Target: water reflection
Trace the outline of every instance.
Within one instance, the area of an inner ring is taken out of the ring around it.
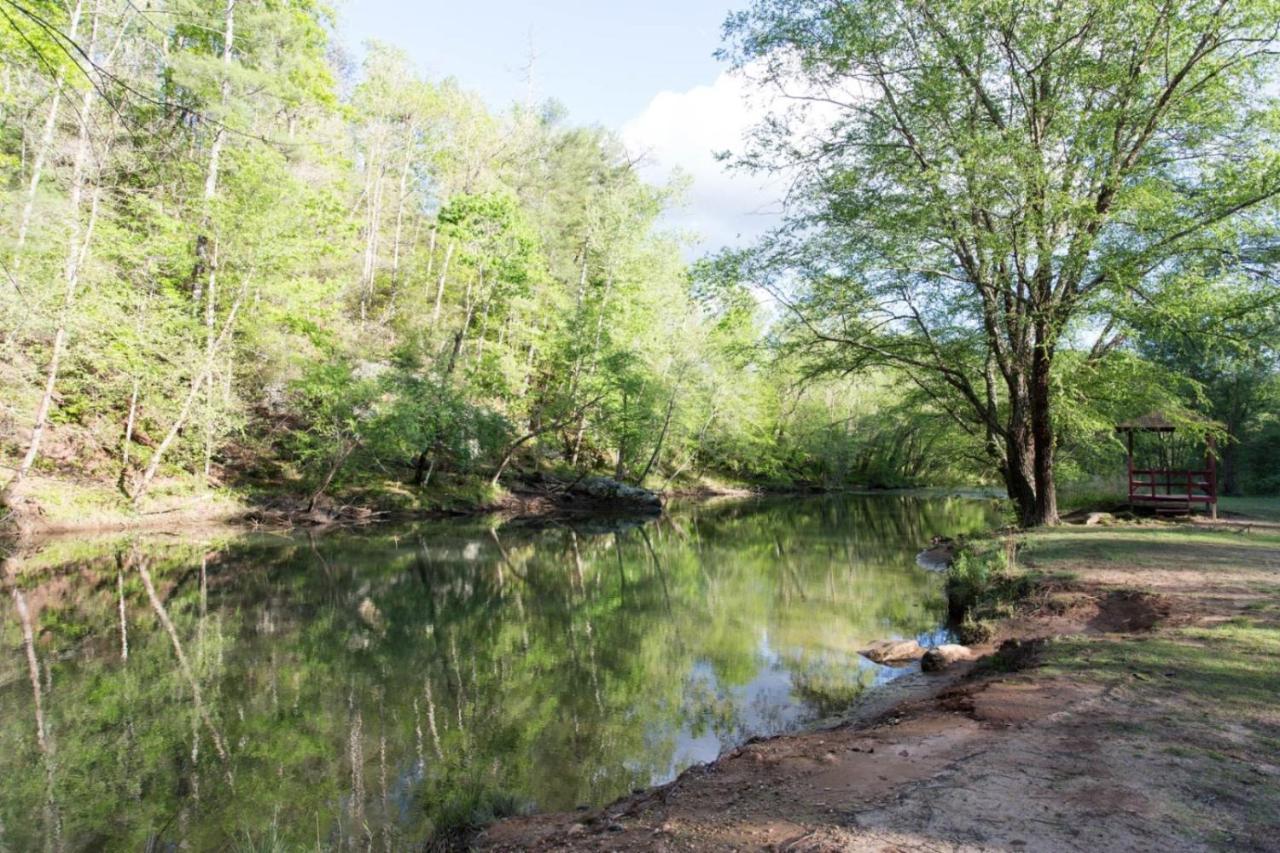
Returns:
[[[495,526],[485,522],[441,523],[320,536],[253,536],[214,541],[173,538],[56,543],[6,561],[6,582],[11,603],[0,631],[0,846],[9,849],[131,849],[184,843],[197,849],[278,845],[394,848],[513,807],[559,809],[607,801],[635,787],[656,783],[753,735],[787,730],[838,710],[889,673],[856,656],[856,649],[874,639],[936,632],[945,612],[939,578],[914,567],[913,553],[930,535],[975,530],[990,522],[990,507],[979,502],[898,497],[841,497],[687,506],[649,525]]]

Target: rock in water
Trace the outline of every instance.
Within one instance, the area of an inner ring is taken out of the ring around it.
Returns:
[[[921,658],[925,654],[925,650],[916,640],[886,640],[878,642],[858,653],[876,663],[886,665],[901,665]]]
[[[955,549],[953,544],[933,546],[919,553],[916,559],[917,565],[929,571],[943,572],[950,568],[955,558]]]
[[[941,672],[951,665],[959,661],[970,660],[973,656],[971,650],[965,646],[953,644],[946,644],[927,650],[921,658],[921,669],[925,672]]]

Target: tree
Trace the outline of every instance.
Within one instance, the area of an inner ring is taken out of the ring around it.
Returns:
[[[1270,108],[1259,95],[1271,72],[1278,18],[1274,2],[1202,0],[1188,3],[1073,0],[1031,5],[1010,0],[915,2],[760,0],[726,21],[724,57],[790,102],[759,126],[738,165],[751,169],[793,172],[786,223],[754,251],[736,257],[742,273],[772,291],[833,370],[894,366],[982,441],[1025,525],[1055,524],[1055,405],[1061,389],[1057,355],[1091,336],[1090,357],[1100,360],[1124,344],[1122,312],[1154,310],[1182,292],[1165,287],[1174,261],[1211,256],[1259,290],[1273,289],[1269,279],[1250,277],[1232,257],[1238,233],[1269,231],[1280,181]]]
[[[1180,273],[1189,283],[1187,298],[1175,315],[1162,314],[1142,326],[1137,348],[1147,359],[1189,379],[1206,398],[1209,415],[1221,425],[1227,440],[1221,448],[1221,487],[1224,494],[1235,495],[1242,493],[1240,457],[1250,455],[1245,440],[1256,419],[1274,409],[1274,381],[1280,356],[1275,343],[1280,337],[1280,307],[1273,295],[1260,298],[1243,282],[1235,282],[1236,287],[1215,289],[1205,294],[1195,283],[1206,271],[1191,269]],[[1245,251],[1241,257],[1257,254]]]

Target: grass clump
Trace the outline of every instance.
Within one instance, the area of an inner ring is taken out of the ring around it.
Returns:
[[[519,800],[511,794],[495,790],[480,783],[471,783],[446,791],[442,800],[428,804],[433,817],[431,831],[425,846],[426,851],[458,851],[470,849],[474,838],[489,825],[501,819],[521,814],[524,810]]]
[[[976,645],[990,641],[993,637],[995,632],[993,623],[989,620],[983,619],[975,619],[971,613],[966,613],[956,630],[957,637],[962,645]]]
[[[950,615],[963,642],[984,642],[993,632],[989,620],[1012,615],[1013,605],[1029,593],[1032,586],[1031,579],[1016,567],[1017,542],[1012,536],[1001,540],[990,540],[969,544],[956,556],[947,578],[946,591]],[[974,639],[964,641],[966,634]]]

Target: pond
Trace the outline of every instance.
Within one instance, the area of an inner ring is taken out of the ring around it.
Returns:
[[[838,496],[701,503],[674,507],[661,520],[532,525],[471,520],[309,535],[175,536],[56,541],[8,560],[0,636],[0,849],[347,848],[396,849],[511,810],[558,810],[605,803],[637,787],[660,783],[750,737],[795,729],[845,709],[855,697],[895,674],[856,655],[868,642],[888,637],[938,637],[946,611],[941,578],[915,566],[914,555],[932,535],[976,532],[995,520],[989,501],[901,496]]]

